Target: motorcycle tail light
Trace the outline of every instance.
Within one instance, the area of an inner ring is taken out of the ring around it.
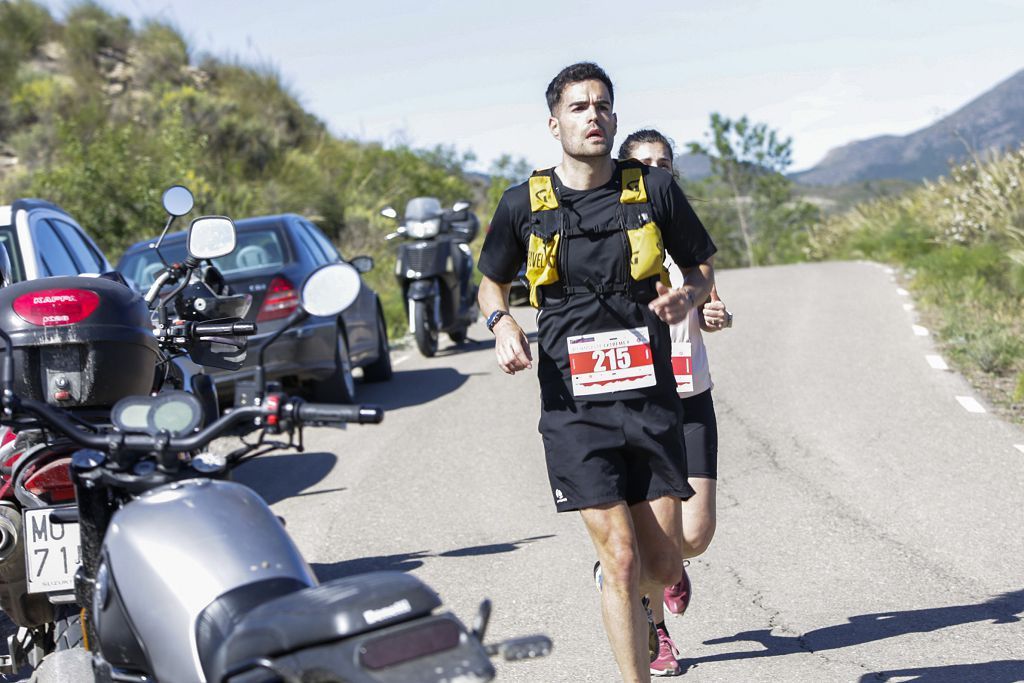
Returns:
[[[99,304],[99,295],[90,290],[70,289],[50,289],[33,292],[16,298],[13,303],[13,308],[17,315],[27,322],[38,326],[52,326],[74,324],[86,319],[95,311]]]
[[[461,632],[456,624],[447,620],[436,620],[427,623],[401,629],[380,637],[370,639],[363,643],[359,651],[360,664],[368,670],[375,671],[394,666],[419,658],[453,649],[459,645],[461,638]]]
[[[63,457],[52,461],[41,467],[31,474],[25,481],[24,485],[26,490],[47,502],[53,504],[71,502],[75,501],[75,489],[70,476],[70,457]]]
[[[297,308],[299,301],[299,292],[289,280],[281,276],[276,276],[269,284],[261,307],[257,317],[257,322],[263,322],[288,317]]]

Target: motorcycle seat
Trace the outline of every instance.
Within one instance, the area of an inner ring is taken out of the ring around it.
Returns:
[[[242,616],[216,651],[208,680],[220,682],[227,673],[248,662],[262,658],[278,656],[427,615],[441,604],[438,595],[416,577],[398,572],[384,571],[340,579],[284,595],[260,604]]]

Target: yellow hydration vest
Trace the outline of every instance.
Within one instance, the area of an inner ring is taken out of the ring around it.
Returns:
[[[621,190],[619,200],[624,212],[624,227],[630,246],[630,276],[635,283],[657,276],[663,284],[670,287],[668,273],[664,266],[665,254],[661,231],[651,217],[651,208],[644,180],[644,165],[631,160],[618,163]],[[533,172],[529,180],[532,222],[528,247],[526,277],[529,282],[530,302],[533,307],[540,307],[539,287],[559,282],[558,251],[563,232],[563,216],[553,184],[553,168]]]

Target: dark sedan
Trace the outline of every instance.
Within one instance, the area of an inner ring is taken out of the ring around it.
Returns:
[[[254,301],[245,320],[257,322],[259,334],[250,338],[249,353],[243,369],[236,372],[209,369],[221,394],[229,394],[236,381],[252,379],[257,349],[262,340],[281,327],[298,304],[300,287],[309,274],[321,265],[342,261],[340,253],[317,227],[301,216],[286,214],[237,220],[237,244],[235,252],[213,261],[234,293],[250,293]],[[266,350],[267,378],[281,380],[290,385],[307,387],[316,400],[343,403],[353,402],[355,395],[353,368],[362,368],[364,380],[369,382],[389,380],[392,372],[382,308],[375,292],[364,284],[355,303],[336,319],[310,318],[285,333]],[[138,288],[145,292],[163,267],[152,247],[153,239],[131,245],[116,268]],[[168,261],[181,261],[186,257],[185,232],[168,234],[160,250]],[[356,257],[351,263],[361,272],[367,272],[373,265],[370,257]]]

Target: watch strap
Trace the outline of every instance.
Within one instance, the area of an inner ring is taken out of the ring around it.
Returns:
[[[489,331],[493,332],[493,328],[502,317],[509,315],[509,312],[504,310],[498,309],[491,313],[487,318],[486,325]]]

